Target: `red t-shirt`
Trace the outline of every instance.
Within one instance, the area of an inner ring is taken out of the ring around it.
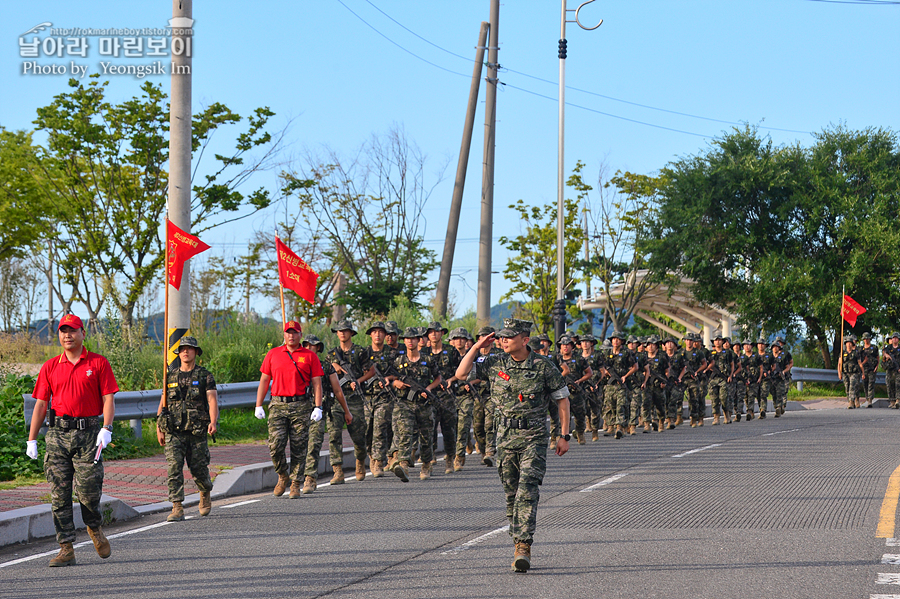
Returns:
[[[66,358],[64,353],[45,362],[41,369],[32,395],[36,399],[49,401],[56,414],[77,417],[91,417],[103,414],[103,395],[117,393],[119,389],[110,365],[106,358],[98,354],[90,352],[84,347],[78,360],[74,365]]]
[[[300,347],[292,352],[288,352],[287,347],[283,345],[272,349],[267,353],[259,371],[272,377],[271,394],[275,396],[294,396],[303,395],[310,384],[312,378],[325,376],[318,357],[315,353],[305,348]]]

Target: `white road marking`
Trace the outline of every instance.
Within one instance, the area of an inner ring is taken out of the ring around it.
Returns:
[[[503,532],[508,531],[509,527],[508,525],[502,527],[487,533],[449,550],[442,552],[441,555],[451,555],[459,553],[484,541]]]
[[[779,431],[764,434],[761,436],[770,436],[787,433],[794,432],[801,430],[802,429],[789,429],[791,430]]]
[[[627,473],[623,473],[612,476],[582,490],[579,492],[590,492],[597,488],[607,485],[628,475]]]
[[[892,546],[890,547],[900,546],[900,539],[894,538],[887,538],[886,540],[885,538],[886,544],[886,546]]]
[[[900,573],[877,573],[876,584],[885,584],[900,585]]]
[[[900,565],[900,555],[894,554],[884,554],[882,557],[881,564]]]
[[[171,524],[169,521],[162,522],[107,536],[110,540],[160,527]],[[55,548],[54,550],[2,563],[0,563],[1,568],[22,563],[43,557],[54,555],[60,550]],[[92,545],[92,541],[86,541],[72,545],[76,548]],[[192,516],[185,519],[192,519]]]
[[[869,599],[900,599],[900,595],[894,594],[871,594]]]
[[[722,444],[714,444],[695,449],[679,454],[671,456],[671,458],[679,458],[695,453],[702,451],[720,446]]]
[[[262,500],[257,499],[255,500],[249,500],[223,506],[219,509],[226,509],[256,503]]]

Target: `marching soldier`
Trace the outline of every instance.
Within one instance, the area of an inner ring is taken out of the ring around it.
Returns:
[[[110,545],[101,528],[103,518],[100,509],[104,470],[102,459],[96,457],[111,441],[115,409],[114,396],[119,389],[110,365],[105,357],[89,351],[84,347],[85,332],[81,318],[69,313],[61,319],[58,328],[58,338],[64,352],[42,364],[32,396],[36,401],[32,416],[26,453],[31,460],[38,457],[37,437],[45,417],[49,414],[44,469],[50,487],[53,521],[61,551],[48,562],[50,567],[75,565],[74,547],[75,531],[72,502],[73,480],[81,508],[82,517],[98,555],[104,559],[111,555]]]
[[[476,396],[476,400],[473,413],[473,426],[476,442],[482,455],[482,462],[485,466],[493,467],[494,463],[496,431],[494,420],[494,407],[491,401],[491,392],[489,384],[485,381],[475,380],[466,382],[474,388],[473,392]],[[503,353],[491,344],[480,349],[480,353],[485,356],[499,353]],[[494,327],[486,326],[478,331],[475,341],[495,332]]]
[[[760,419],[765,419],[767,410],[768,398],[771,393],[774,399],[772,371],[773,361],[772,355],[768,351],[769,343],[762,337],[757,340],[757,354],[762,372],[762,376],[758,398],[760,411],[759,416]]]
[[[756,401],[759,399],[760,387],[763,374],[761,357],[752,351],[753,345],[749,339],[745,339],[742,345],[743,349],[743,353],[740,358],[741,364],[742,379],[737,392],[739,396],[743,394],[747,412],[747,421],[753,420]],[[759,407],[764,408],[762,401]]]
[[[875,390],[876,372],[879,360],[879,354],[878,347],[871,342],[872,336],[868,331],[862,334],[863,342],[863,348],[860,348],[863,369],[862,378],[863,387],[865,391],[867,403],[866,408],[873,408]]]
[[[646,364],[645,355],[639,351],[640,347],[640,340],[632,334],[627,341],[627,350],[630,351],[638,368],[627,379],[625,389],[628,396],[626,420],[627,422],[626,433],[633,436],[636,431],[636,427],[641,419],[641,414],[643,399],[643,393],[640,387],[643,379],[643,371]]]
[[[687,391],[691,418],[691,427],[702,427],[705,416],[705,398],[701,396],[702,386],[701,374],[706,368],[708,363],[700,346],[700,339],[693,333],[687,333],[685,339],[687,347],[684,353],[684,367],[678,378],[678,383],[684,383]]]
[[[367,446],[370,450],[372,475],[376,478],[382,477],[387,458],[387,453],[392,441],[392,419],[395,397],[388,380],[397,354],[390,346],[386,345],[387,327],[385,323],[376,320],[365,332],[371,339],[371,347],[364,348],[360,356],[361,370],[372,373],[378,380],[370,382],[366,390]],[[373,368],[378,372],[373,372]]]
[[[744,411],[744,401],[743,388],[741,388],[741,394],[738,393],[738,384],[742,381],[743,377],[740,356],[741,344],[736,342],[733,346],[729,337],[724,337],[723,340],[725,350],[731,352],[734,369],[730,383],[727,384],[728,398],[732,408],[731,416],[734,421],[740,422]]]
[[[283,495],[290,481],[290,498],[298,498],[302,493],[299,478],[304,475],[310,427],[310,422],[317,423],[322,417],[322,379],[324,373],[316,353],[301,347],[302,326],[296,321],[290,321],[285,324],[283,333],[284,345],[271,349],[266,355],[260,368],[261,375],[257,393],[255,416],[261,420],[267,417],[262,405],[271,385],[271,395],[268,418],[268,445],[275,470],[280,477],[272,493],[276,496]],[[286,460],[284,451],[290,441],[290,467]]]
[[[354,446],[355,456],[355,480],[362,481],[365,477],[365,460],[367,455],[365,401],[362,384],[373,376],[372,368],[363,364],[364,349],[351,341],[356,332],[350,320],[338,321],[331,329],[338,337],[339,345],[328,352],[327,357],[338,376],[352,419],[346,419],[347,428]],[[342,464],[336,467],[332,484],[340,484],[344,479]],[[335,413],[335,430],[330,434],[340,436],[343,426],[341,415]]]
[[[211,512],[211,492],[213,484],[208,469],[210,457],[206,435],[214,435],[217,431],[218,409],[216,384],[213,375],[206,369],[196,363],[196,358],[202,355],[202,350],[194,337],[186,336],[181,339],[177,352],[181,363],[169,367],[166,378],[166,383],[157,413],[157,435],[159,444],[164,447],[168,470],[168,481],[169,500],[174,505],[167,521],[184,521],[184,479],[183,468],[186,463],[200,492],[199,512],[202,517]]]
[[[573,339],[567,336],[562,336],[557,343],[560,351],[559,361],[567,367],[564,379],[569,387],[570,411],[575,420],[574,436],[579,444],[585,444],[584,434],[585,428],[585,416],[586,416],[584,391],[582,386],[589,380],[593,373],[585,359],[581,356],[574,353],[575,344]]]
[[[588,424],[592,434],[592,441],[598,441],[603,409],[603,387],[599,383],[601,375],[602,359],[602,353],[594,350],[598,340],[592,335],[588,334],[581,337],[582,356],[593,373],[583,386],[587,402],[585,411],[588,419]]]
[[[711,361],[705,370],[711,374],[709,384],[713,416],[713,425],[718,425],[723,411],[725,424],[731,424],[729,415],[732,409],[728,396],[727,385],[731,382],[734,370],[733,354],[724,348],[724,338],[719,333],[714,340],[714,348],[711,352]]]
[[[475,401],[474,395],[470,391],[469,385],[465,383],[457,385],[455,380],[451,384],[455,391],[457,401],[456,405],[458,418],[457,423],[456,454],[453,467],[455,472],[462,470],[465,464],[467,447],[470,443],[470,431],[472,427]],[[450,345],[455,347],[460,361],[465,354],[465,348],[468,335],[468,331],[463,327],[458,327],[451,332],[449,338]]]
[[[620,440],[624,435],[627,424],[626,415],[628,398],[627,381],[638,369],[638,365],[632,353],[624,346],[625,336],[621,331],[614,331],[610,334],[611,348],[604,357],[605,370],[610,378],[605,389],[606,396],[610,402],[616,427],[615,438]]]
[[[306,461],[304,485],[302,489],[302,494],[310,494],[317,489],[318,465],[319,457],[324,438],[326,419],[329,431],[341,430],[335,426],[335,409],[340,415],[338,420],[350,422],[352,417],[343,394],[337,375],[331,363],[320,359],[323,372],[323,418],[311,426],[308,444],[308,452]],[[333,471],[342,470],[343,460],[343,444],[342,435],[331,433],[329,437],[329,458]],[[314,335],[307,335],[303,341],[303,346],[318,355],[324,353],[324,342]],[[336,483],[332,479],[332,484],[338,484],[344,482],[342,478]],[[334,399],[339,403],[336,408]]]
[[[499,417],[497,441],[498,457],[498,469],[505,493],[510,534],[515,542],[513,570],[517,572],[527,572],[529,568],[541,484],[546,470],[546,457],[549,437],[546,422],[549,402],[558,402],[562,426],[562,436],[558,439],[556,453],[561,456],[567,452],[569,419],[568,400],[569,390],[559,372],[548,359],[531,351],[527,345],[532,326],[531,322],[507,318],[498,336],[502,341],[505,355],[481,356],[479,350],[493,341],[493,335],[482,337],[462,360],[456,372],[458,379],[465,380],[468,376],[490,382]],[[468,375],[474,364],[476,373]]]
[[[650,433],[652,425],[656,431],[662,432],[670,422],[666,420],[667,416],[666,395],[669,384],[669,363],[667,355],[659,352],[659,340],[657,336],[653,335],[647,339],[647,352],[641,389],[643,393],[643,401],[642,412],[644,424],[644,433]]]
[[[683,420],[684,385],[680,382],[679,377],[684,369],[684,355],[675,337],[668,337],[665,343],[665,350],[670,368],[670,383],[667,396],[667,428],[672,429],[682,424]]]
[[[425,480],[431,477],[433,450],[432,438],[433,430],[433,417],[432,406],[435,399],[432,391],[441,384],[441,377],[437,363],[419,352],[419,344],[422,334],[418,327],[408,327],[402,337],[406,346],[406,352],[396,358],[393,373],[396,377],[392,383],[399,392],[400,396],[396,404],[393,418],[395,443],[397,448],[397,458],[392,463],[392,472],[404,482],[408,482],[414,444],[418,441],[422,465],[419,479]]]
[[[863,372],[862,358],[859,351],[856,347],[855,341],[852,335],[850,336],[845,336],[843,340],[844,350],[839,357],[838,364],[838,369],[844,384],[848,399],[848,409],[853,409],[859,407],[858,393],[859,389],[860,377]]]
[[[791,370],[793,366],[793,361],[790,352],[785,349],[785,338],[778,336],[772,346],[773,390],[773,399],[775,403],[775,418],[780,417],[785,411],[788,388],[791,378]],[[857,396],[856,407],[859,407],[858,398]]]
[[[900,404],[897,394],[900,369],[900,333],[893,332],[888,343],[884,348],[882,352],[882,362],[886,375],[886,386],[890,403],[889,407],[893,409],[900,409]]]
[[[442,337],[450,331],[437,322],[431,322],[426,331],[428,345],[420,351],[427,354],[430,361],[434,362],[441,375],[441,384],[437,387],[435,394],[439,401],[433,408],[434,412],[434,433],[433,440],[435,452],[437,447],[437,430],[439,425],[443,434],[445,454],[445,475],[454,472],[455,457],[459,457],[456,446],[458,414],[452,384],[456,380],[455,372],[460,360],[459,352],[450,345],[442,342]],[[464,463],[465,455],[463,446],[463,453],[460,461]]]

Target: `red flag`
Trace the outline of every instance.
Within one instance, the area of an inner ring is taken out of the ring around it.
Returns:
[[[276,238],[276,248],[278,256],[279,277],[281,285],[296,292],[302,298],[309,302],[314,304],[316,286],[318,275],[299,257],[290,250],[280,239]]]
[[[851,328],[856,326],[857,318],[861,315],[866,312],[865,308],[850,297],[844,294],[841,312],[842,317],[850,324]]]
[[[180,229],[169,220],[167,220],[167,251],[166,255],[168,276],[168,281],[175,289],[179,289],[182,279],[184,263],[193,256],[211,248],[196,237]]]

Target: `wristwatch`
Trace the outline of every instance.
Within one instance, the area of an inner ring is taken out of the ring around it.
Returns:
[[[103,428],[111,432],[112,432],[113,428],[113,426],[111,425],[105,425],[101,427]]]
[[[571,438],[571,435],[569,434],[566,434],[561,436],[561,438],[565,440],[567,442],[569,442]]]

